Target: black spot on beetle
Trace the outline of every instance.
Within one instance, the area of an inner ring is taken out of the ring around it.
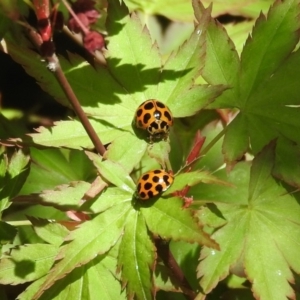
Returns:
[[[146,182],[144,186],[145,190],[150,190],[152,187],[153,186],[152,183],[148,182]]]
[[[160,170],[154,170],[153,173],[155,174],[159,174],[163,172]]]
[[[159,124],[155,122],[152,122],[150,126],[151,126],[151,128],[155,129],[153,130],[158,130],[159,128]]]
[[[148,195],[149,198],[152,198],[154,195],[152,191],[148,191],[147,195]]]
[[[148,174],[146,174],[142,176],[142,180],[147,181],[148,180],[150,175]]]
[[[167,175],[164,175],[163,178],[164,182],[168,185],[170,185],[169,179],[171,178]]]
[[[156,185],[155,188],[155,190],[159,193],[161,193],[163,190],[163,186],[159,184],[160,185]]]
[[[165,110],[164,115],[170,122],[172,121],[172,117],[168,111],[166,111]]]
[[[144,125],[145,123],[146,125],[151,118],[151,115],[148,113],[146,113],[143,118]]]
[[[169,127],[167,123],[165,121],[161,121],[160,126],[160,128],[164,131],[168,131]]]
[[[157,101],[156,104],[157,107],[161,108],[165,108],[166,106],[161,102]]]
[[[137,187],[137,191],[140,192],[141,188],[141,183],[139,183]]]
[[[141,198],[145,198],[146,197],[146,193],[145,192],[141,192],[140,195]]]
[[[158,176],[153,176],[152,180],[154,181],[152,182],[158,183],[160,179]]]
[[[136,112],[137,117],[140,117],[142,115],[143,111],[142,109],[138,109],[137,114]]]
[[[149,110],[153,109],[154,105],[153,102],[149,102],[144,105],[144,109]]]

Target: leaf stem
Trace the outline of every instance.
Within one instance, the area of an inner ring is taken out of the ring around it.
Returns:
[[[166,267],[168,267],[172,274],[180,284],[181,287],[187,300],[191,300],[195,299],[196,295],[186,278],[181,269],[174,258],[169,248],[169,243],[165,241],[160,238],[155,238],[155,243],[157,250],[158,256],[161,258],[164,263]]]
[[[209,143],[201,152],[201,156],[205,155],[221,138],[225,133],[227,129],[227,127],[226,127],[218,134],[217,135],[217,136],[212,139]]]
[[[33,224],[29,221],[27,220],[24,220],[20,221],[7,221],[6,223],[12,226],[30,226]]]

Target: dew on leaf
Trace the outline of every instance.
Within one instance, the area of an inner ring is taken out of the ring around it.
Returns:
[[[283,275],[282,274],[282,271],[280,270],[276,270],[276,274],[279,276]]]
[[[215,250],[211,250],[211,255],[215,255],[216,253],[216,251]]]

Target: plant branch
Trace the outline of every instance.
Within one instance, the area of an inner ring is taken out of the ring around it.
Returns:
[[[187,300],[191,300],[195,299],[196,295],[186,278],[181,269],[174,258],[169,248],[169,243],[167,243],[163,240],[160,238],[155,238],[155,243],[157,250],[158,255],[162,260],[167,267],[169,268],[172,273],[172,274],[180,284],[181,287]]]
[[[54,67],[52,69],[54,73],[55,77],[62,88],[66,96],[73,108],[79,119],[84,127],[92,142],[98,153],[103,156],[106,150],[84,112],[73,90],[63,72],[60,66],[57,56],[54,54],[51,56],[46,58],[49,64],[49,66],[53,65]],[[29,37],[34,44],[39,49],[42,43],[42,39],[38,33],[31,29],[28,32]]]
[[[103,156],[106,150],[104,146],[97,135],[95,131],[84,112],[77,98],[63,72],[60,66],[58,59],[55,54],[51,57],[47,59],[49,63],[53,62],[57,64],[55,69],[54,74],[57,80],[61,86],[65,93],[68,99],[77,115],[86,131],[94,145],[98,153]]]
[[[70,6],[67,1],[63,0],[62,0],[63,4],[64,4],[68,11],[76,21],[78,25],[81,29],[81,30],[85,35],[89,33],[89,29],[84,25],[83,25],[81,21],[74,12]]]

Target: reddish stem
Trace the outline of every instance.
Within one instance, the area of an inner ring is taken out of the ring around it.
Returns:
[[[91,140],[98,153],[103,156],[106,150],[88,119],[83,110],[78,100],[62,70],[59,63],[58,57],[54,54],[50,57],[46,58],[49,64],[55,64],[54,73],[56,78],[63,90],[66,96],[85,129]],[[29,37],[33,43],[35,45],[39,48],[43,42],[39,34],[38,34],[33,30],[28,30]]]
[[[155,238],[155,243],[157,250],[158,255],[169,269],[172,273],[172,274],[177,280],[180,284],[186,298],[186,299],[191,300],[195,299],[196,295],[186,278],[184,274],[174,258],[169,248],[169,243],[167,243],[163,240],[160,238]]]

